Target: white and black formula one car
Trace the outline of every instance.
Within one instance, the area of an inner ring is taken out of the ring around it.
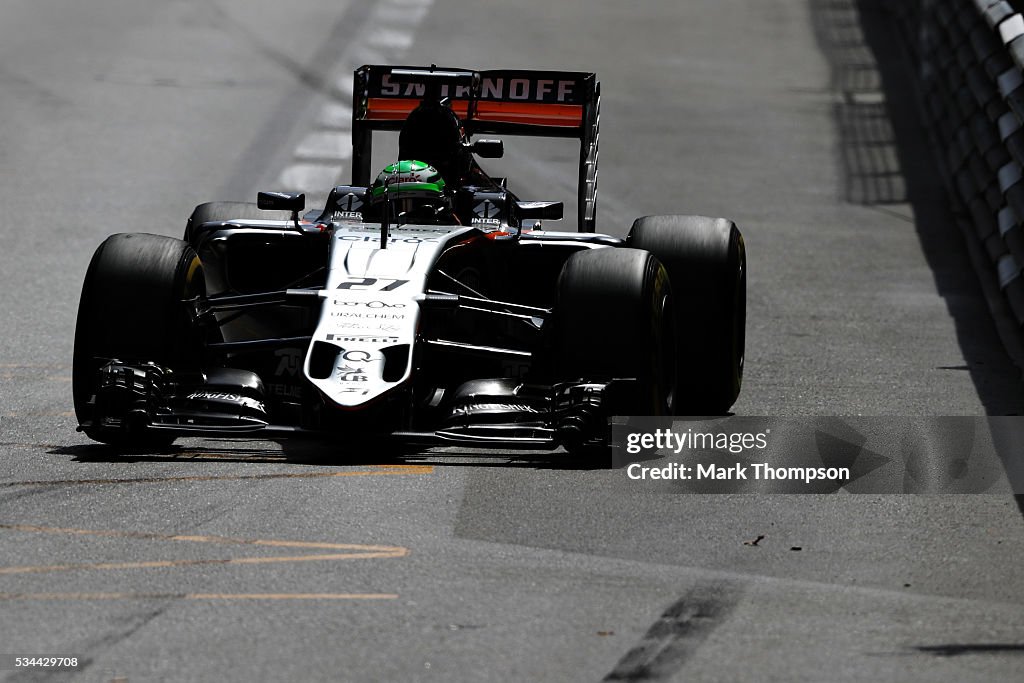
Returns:
[[[364,66],[355,72],[352,183],[331,189],[325,208],[306,213],[302,194],[263,192],[256,203],[203,203],[191,214],[182,240],[149,234],[117,233],[99,245],[85,276],[75,337],[73,394],[79,429],[95,440],[121,446],[162,446],[183,435],[278,437],[304,434],[430,445],[606,451],[612,415],[724,414],[738,397],[743,369],[745,316],[745,251],[741,235],[731,220],[682,215],[638,217],[624,239],[595,232],[600,89],[594,73]],[[501,157],[501,140],[470,138],[479,133],[579,138],[578,232],[548,231],[545,222],[562,218],[561,202],[520,201],[506,186],[506,179],[487,176],[475,159]],[[370,162],[373,131],[399,130],[399,160],[372,178]]]

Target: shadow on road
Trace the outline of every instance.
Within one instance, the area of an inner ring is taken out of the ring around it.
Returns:
[[[913,75],[896,20],[878,0],[810,0],[812,22],[819,44],[830,65],[832,88],[837,97],[834,113],[840,138],[845,201],[886,210],[887,206],[906,203],[912,207],[915,228],[938,291],[946,303],[967,365],[955,369],[968,371],[987,415],[1024,415],[1024,386],[1020,371],[1007,355],[984,304],[985,298],[973,270],[962,234],[957,227],[954,214],[921,118]],[[1019,510],[1024,514],[1024,495],[1014,496]]]
[[[966,365],[943,369],[969,372],[987,415],[1024,415],[1024,383],[998,337],[947,195],[947,189],[935,163],[936,158],[920,119],[912,71],[895,18],[876,0],[810,0],[812,23],[821,48],[831,67],[831,82],[836,101],[834,113],[840,141],[839,157],[844,179],[844,200],[902,217],[893,206],[908,203],[913,212],[913,223],[926,259],[954,325]]]
[[[262,446],[237,445],[173,446],[156,449],[120,449],[100,444],[91,444],[52,448],[47,454],[72,456],[72,462],[87,463],[184,463],[207,462],[246,463],[283,463],[308,466],[354,467],[380,465],[431,465],[441,467],[495,467],[555,470],[583,470],[606,469],[605,464],[563,453],[540,452],[518,453],[492,451],[447,449],[437,451],[375,445],[359,445],[342,449],[335,445],[312,442],[284,442]]]

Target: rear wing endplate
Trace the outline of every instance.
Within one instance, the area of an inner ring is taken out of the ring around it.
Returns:
[[[468,135],[483,133],[580,139],[578,198],[579,231],[595,232],[598,169],[600,86],[595,73],[528,70],[496,70],[480,71],[447,68],[365,65],[355,71],[353,98],[353,185],[365,186],[371,183],[372,132],[376,130],[400,130],[407,116],[426,97],[448,97],[453,111],[460,117]]]

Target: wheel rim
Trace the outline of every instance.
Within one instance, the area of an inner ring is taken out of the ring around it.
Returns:
[[[660,390],[658,394],[658,407],[662,410],[664,415],[674,415],[675,411],[678,392],[678,377],[677,360],[675,352],[676,344],[676,323],[670,294],[666,294],[661,297],[659,316],[661,318],[659,346],[657,352],[661,359],[660,363],[656,362],[656,372],[659,379]]]
[[[745,362],[745,330],[746,308],[746,283],[745,252],[742,240],[739,245],[739,262],[737,272],[737,278],[734,311],[733,353],[736,360],[735,393],[738,395],[742,379]]]

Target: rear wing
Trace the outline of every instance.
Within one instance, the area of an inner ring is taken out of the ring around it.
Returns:
[[[463,123],[467,134],[489,133],[579,139],[578,198],[579,231],[594,232],[596,216],[600,89],[595,73],[528,70],[498,70],[478,71],[462,69],[368,65],[355,70],[353,97],[353,185],[365,186],[371,183],[372,132],[376,130],[400,130],[407,116],[427,96],[449,98],[452,109]]]

